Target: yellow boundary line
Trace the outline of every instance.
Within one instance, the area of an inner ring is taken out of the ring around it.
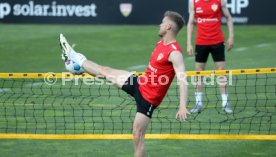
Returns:
[[[131,140],[132,138],[132,134],[0,134],[0,139],[22,139],[53,140]],[[276,135],[237,135],[229,134],[231,135],[205,134],[146,134],[145,138],[147,139],[166,140],[276,140]]]
[[[196,76],[215,75],[227,75],[231,74],[235,75],[252,74],[263,74],[276,73],[276,68],[260,68],[258,69],[243,69],[225,70],[205,71],[197,72],[199,71],[187,71],[187,76]],[[55,78],[88,78],[95,77],[85,73],[81,75],[74,75],[70,73],[66,72],[62,73],[54,73],[51,72],[47,73],[0,73],[0,78],[48,78],[46,79]],[[143,73],[139,72],[136,73],[136,75],[143,75]]]

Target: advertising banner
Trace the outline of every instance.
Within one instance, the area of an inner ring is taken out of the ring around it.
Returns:
[[[158,24],[162,18],[165,11],[168,10],[176,11],[180,13],[184,16],[186,21],[188,20],[188,6],[189,0],[80,0],[82,1],[69,0],[0,0],[0,23],[55,23],[86,24]],[[276,18],[270,18],[271,12],[276,5],[276,1],[270,0],[227,0],[227,7],[233,17],[234,24],[276,24]],[[226,19],[222,19],[222,22],[225,23]]]
[[[167,10],[173,10],[184,14],[185,6],[185,1],[181,0],[149,0],[151,1],[144,0],[83,0],[81,1],[69,0],[6,0],[6,1],[0,0],[0,21],[3,23],[77,23],[100,24],[154,24],[159,23],[163,16],[163,13]]]

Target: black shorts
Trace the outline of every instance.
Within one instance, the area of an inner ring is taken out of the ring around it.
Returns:
[[[128,79],[122,87],[122,90],[131,95],[135,99],[137,108],[137,112],[141,113],[145,115],[150,118],[152,117],[153,112],[156,107],[154,106],[142,97],[142,96],[139,89],[138,76],[133,76],[133,75],[128,78]]]
[[[212,57],[214,62],[218,62],[225,61],[225,47],[224,42],[221,43],[213,45],[196,45],[195,52],[195,61],[201,63],[206,63],[208,59],[209,53],[211,53]]]

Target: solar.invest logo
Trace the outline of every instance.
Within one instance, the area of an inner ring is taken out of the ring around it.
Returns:
[[[59,4],[55,1],[49,1],[45,4],[41,2],[30,1],[26,1],[28,2],[22,3],[23,2],[18,3],[14,3],[8,2],[4,3],[0,3],[0,19],[3,19],[11,14],[12,14],[12,16],[35,17],[33,16],[42,17],[88,17],[97,17],[97,13],[96,11],[97,7],[96,4],[92,3],[83,5],[77,4]]]
[[[11,8],[10,4],[6,3],[0,3],[0,19],[2,19],[6,16],[10,14],[11,10]]]

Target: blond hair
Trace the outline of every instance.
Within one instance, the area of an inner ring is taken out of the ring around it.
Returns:
[[[177,34],[182,28],[185,22],[184,23],[184,19],[179,13],[172,11],[167,11],[164,13],[164,17],[167,17],[176,24],[176,26],[175,33]]]

